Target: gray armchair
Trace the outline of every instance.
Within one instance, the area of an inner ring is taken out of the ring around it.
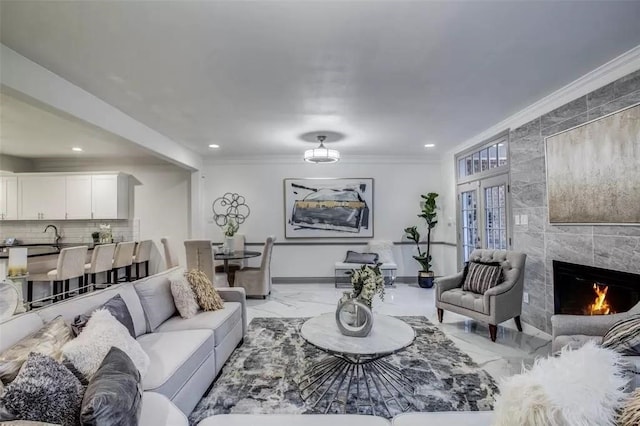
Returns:
[[[470,254],[469,261],[492,262],[500,262],[503,272],[503,281],[483,294],[462,290],[463,271],[451,276],[436,279],[436,305],[439,321],[442,322],[444,310],[458,313],[489,324],[490,337],[492,341],[496,341],[497,329],[497,324],[513,318],[519,331],[522,331],[520,319],[522,304],[524,273],[526,255],[522,253],[503,250],[477,249]]]
[[[551,316],[552,332],[552,353],[560,351],[563,347],[567,346],[573,349],[580,347],[589,341],[601,342],[603,337],[606,333],[615,323],[632,315],[640,313],[640,303],[638,303],[626,312],[608,315],[566,315],[560,314]],[[630,365],[630,370],[631,390],[640,386],[640,356],[626,356],[625,358]]]

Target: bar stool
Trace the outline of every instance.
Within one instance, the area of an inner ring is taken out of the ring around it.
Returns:
[[[113,284],[118,283],[118,272],[121,268],[125,268],[126,277],[126,281],[131,281],[131,268],[133,261],[133,255],[136,243],[132,241],[130,242],[121,242],[117,244],[114,254],[111,271],[111,278],[109,281]]]
[[[116,244],[105,244],[103,245],[97,245],[94,247],[90,263],[84,264],[85,280],[85,288],[80,292],[84,293],[89,284],[94,284],[94,289],[96,282],[96,273],[106,272],[108,275],[112,268]],[[109,277],[107,277],[107,282],[110,282]]]
[[[160,238],[164,248],[166,268],[170,269],[179,265],[179,262],[171,248],[169,239],[167,237]]]
[[[33,298],[33,282],[53,282],[53,287],[52,296],[54,302],[59,298],[58,294],[62,293],[63,298],[69,297],[70,280],[77,278],[79,281],[78,288],[81,289],[84,285],[84,267],[86,260],[88,250],[88,246],[79,246],[77,247],[65,248],[61,250],[58,257],[56,269],[49,271],[45,274],[35,274],[30,276],[27,285],[27,304],[31,309]],[[58,287],[62,287],[64,284],[64,288],[58,290]]]
[[[134,255],[132,261],[136,268],[136,279],[147,277],[149,274],[149,263],[152,245],[153,245],[153,240],[144,240],[139,242],[136,246]],[[144,277],[140,275],[140,264],[144,264],[145,273]]]

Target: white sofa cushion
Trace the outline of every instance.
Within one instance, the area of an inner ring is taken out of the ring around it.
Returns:
[[[40,316],[34,313],[26,313],[9,318],[0,324],[0,352],[3,352],[10,347],[17,343],[21,339],[38,330],[44,326],[44,322]]]
[[[401,414],[393,418],[392,423],[393,426],[482,426],[487,426],[491,425],[495,414],[491,411],[459,411],[457,412],[437,412],[409,413]]]
[[[259,415],[247,414],[227,414],[225,415],[217,415],[209,417],[201,421],[197,426],[253,426],[257,425],[264,426],[286,426],[290,425],[303,426],[389,426],[390,422],[384,418],[366,415],[304,414],[263,414]]]
[[[201,311],[192,318],[186,319],[179,316],[175,316],[169,319],[158,327],[155,331],[162,332],[169,331],[192,330],[197,329],[212,330],[214,333],[214,343],[217,347],[224,339],[234,326],[242,321],[242,313],[241,304],[236,302],[225,302],[223,309],[215,311]]]
[[[213,332],[209,330],[182,330],[184,331],[156,332],[140,336],[137,340],[149,357],[151,362],[146,375],[143,380],[143,389],[160,393],[172,399],[190,378],[192,374],[209,356],[213,356],[211,349],[213,345]]]
[[[153,392],[144,392],[142,399],[142,407],[138,426],[188,426],[188,420],[184,413],[177,408],[167,397],[161,394]]]
[[[162,323],[176,314],[176,308],[171,290],[170,276],[181,272],[182,268],[175,268],[134,282],[134,287],[140,299],[145,315],[147,322],[147,332],[154,332]]]

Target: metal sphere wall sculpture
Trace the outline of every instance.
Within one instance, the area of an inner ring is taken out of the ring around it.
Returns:
[[[250,214],[250,209],[246,202],[245,197],[235,193],[226,192],[223,196],[216,199],[213,203],[212,208],[214,215],[214,222],[220,227],[224,227],[230,219],[233,219],[237,225],[242,224]]]

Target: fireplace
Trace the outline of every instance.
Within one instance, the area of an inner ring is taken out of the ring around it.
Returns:
[[[582,265],[568,263],[553,260],[554,314],[593,315],[601,315],[625,312],[635,305],[640,299],[640,275]]]

